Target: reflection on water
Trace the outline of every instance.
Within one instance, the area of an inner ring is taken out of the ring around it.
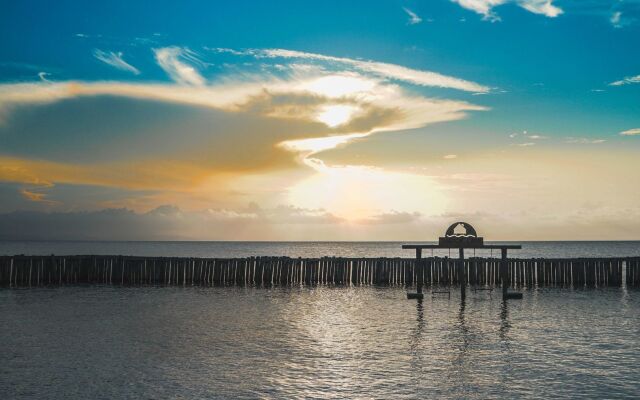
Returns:
[[[51,289],[0,290],[0,398],[42,398],[65,399],[108,398],[447,398],[613,398],[633,398],[640,390],[640,292],[618,289],[525,291],[525,299],[506,303],[485,292],[469,292],[464,303],[454,292],[451,298],[426,294],[424,301],[408,301],[404,290],[397,288],[168,288],[68,287]]]

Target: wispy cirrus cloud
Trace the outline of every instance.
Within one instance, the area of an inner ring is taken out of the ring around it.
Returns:
[[[566,138],[565,143],[576,144],[601,144],[607,141],[605,140],[607,139],[598,139],[579,137],[570,137]]]
[[[409,9],[403,6],[403,10],[406,12],[409,17],[407,24],[412,25],[418,24],[422,22],[422,18],[416,14],[416,13]]]
[[[640,75],[635,75],[637,76],[632,76],[626,77],[620,80],[609,83],[609,86],[619,86],[632,84],[636,84],[640,83]]]
[[[47,75],[48,76],[52,74],[45,72],[40,72],[39,71],[38,76],[42,82],[51,82],[47,79]]]
[[[549,137],[543,135],[537,134],[533,134],[525,130],[521,132],[516,132],[509,134],[509,138],[513,139],[519,137],[517,136],[521,136],[524,140],[543,140],[548,138]]]
[[[434,72],[414,69],[395,64],[342,57],[338,57],[286,49],[250,49],[241,51],[233,49],[217,48],[211,50],[218,52],[224,52],[235,55],[249,55],[258,58],[277,58],[311,60],[329,62],[349,66],[361,72],[369,73],[385,79],[394,80],[424,86],[448,88],[471,92],[485,93],[491,91],[490,87],[466,80]]]
[[[122,52],[106,52],[99,49],[94,49],[93,53],[94,57],[100,61],[117,69],[124,71],[130,72],[136,75],[140,75],[140,71],[135,67],[124,60]]]
[[[620,135],[625,136],[635,136],[639,135],[640,137],[640,128],[634,128],[632,129],[626,130],[619,133]]]
[[[204,86],[206,81],[198,71],[192,64],[202,64],[196,53],[188,49],[179,47],[167,47],[163,48],[154,49],[155,58],[160,67],[176,82],[180,84],[196,86]]]
[[[501,20],[497,13],[494,12],[494,7],[509,3],[514,3],[532,13],[542,15],[553,18],[563,13],[563,10],[553,4],[553,0],[450,0],[458,4],[462,7],[473,11],[479,14],[483,15],[483,19],[493,22],[496,22]]]

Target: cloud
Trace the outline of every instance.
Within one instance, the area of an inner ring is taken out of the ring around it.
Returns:
[[[336,57],[313,53],[282,49],[252,49],[241,51],[230,49],[219,49],[212,49],[218,52],[226,52],[233,54],[251,55],[258,58],[287,58],[322,61],[350,66],[361,72],[370,73],[382,78],[400,81],[423,86],[429,86],[455,89],[472,92],[487,92],[491,90],[489,87],[473,82],[429,71],[419,70],[413,69],[395,64],[371,61],[367,61],[341,57]]]
[[[421,18],[415,13],[409,9],[405,7],[403,7],[403,10],[408,14],[409,18],[408,23],[409,25],[413,25],[418,24],[422,22],[422,18]]]
[[[471,10],[479,14],[483,15],[483,19],[493,22],[496,22],[501,20],[499,16],[493,11],[493,8],[508,3],[515,3],[522,8],[532,13],[538,14],[553,18],[563,13],[563,10],[558,7],[553,5],[553,0],[450,0],[457,3],[464,8]]]
[[[534,146],[537,144],[533,142],[524,142],[526,143],[521,143],[513,144],[513,146],[522,147],[529,147]]]
[[[122,52],[106,52],[98,49],[94,49],[93,54],[95,58],[117,69],[124,71],[130,72],[136,75],[140,74],[139,70],[124,60]]]
[[[189,208],[215,206],[218,214],[234,214],[221,206],[263,198],[259,194],[266,191],[289,193],[295,182],[314,174],[339,176],[347,189],[357,181],[369,182],[375,189],[381,181],[388,187],[396,182],[427,185],[429,180],[358,169],[336,168],[324,164],[317,154],[364,139],[373,134],[419,128],[431,124],[467,118],[470,112],[488,110],[483,106],[459,100],[427,97],[389,78],[389,67],[404,67],[358,60],[328,61],[322,55],[306,53],[285,53],[285,60],[276,59],[282,50],[250,56],[261,58],[264,63],[278,63],[286,68],[243,72],[241,63],[231,72],[208,82],[198,70],[206,65],[193,52],[177,47],[155,49],[156,60],[174,82],[162,83],[107,81],[67,81],[0,84],[0,109],[8,118],[0,122],[0,134],[3,138],[3,154],[0,158],[0,181],[11,182],[13,188],[46,181],[56,187],[46,192],[50,199],[61,200],[60,186],[108,188],[110,194],[102,194],[100,205],[145,210],[158,204],[173,203]],[[467,82],[436,74],[436,80],[421,83],[452,85]],[[313,217],[311,211],[280,210],[301,221]],[[284,203],[298,205],[307,210],[319,209],[318,205],[285,199]],[[331,210],[342,218],[352,215],[348,208],[335,207]],[[402,213],[416,210],[412,205],[395,205]],[[426,72],[407,69],[414,79]],[[368,211],[354,216],[352,220],[376,214]],[[269,193],[267,197],[280,200],[286,195]],[[64,210],[66,199],[55,210]],[[34,194],[44,191],[27,189]]]
[[[239,177],[272,171],[300,169],[300,164],[316,168],[309,156],[363,139],[372,133],[414,128],[434,123],[464,118],[467,112],[485,108],[464,102],[428,98],[409,93],[397,86],[376,82],[372,85],[353,85],[355,91],[333,98],[314,91],[316,80],[327,77],[314,75],[290,80],[271,80],[260,82],[228,82],[201,87],[172,84],[133,84],[114,82],[35,83],[0,85],[0,108],[16,107],[9,121],[0,127],[5,156],[0,159],[0,181],[20,183],[47,182],[72,185],[92,185],[130,190],[156,190],[183,205],[230,198],[228,192],[236,190],[256,191],[255,185],[243,182]],[[317,118],[316,112],[326,106],[346,104],[358,109],[351,119],[340,126],[330,127]],[[54,115],[74,115],[74,118],[53,118]],[[181,135],[176,135],[176,126],[180,127]],[[54,106],[38,107],[55,102]],[[136,202],[135,208],[145,207]]]
[[[176,82],[183,85],[204,86],[206,81],[194,67],[188,63],[202,64],[196,54],[189,49],[177,47],[168,47],[164,48],[154,49],[155,58],[160,67]]]
[[[640,135],[640,128],[633,128],[635,129],[631,129],[620,132],[619,134],[625,136],[631,136]]]
[[[553,5],[553,0],[520,0],[516,2],[519,6],[533,13],[538,14],[544,15],[548,17],[554,18],[563,13],[563,10],[558,7]]]
[[[41,81],[46,82],[50,82],[46,77],[52,74],[45,72],[39,72],[38,75]]]
[[[443,159],[448,159],[446,160],[455,159],[458,157],[456,154],[449,154],[444,156],[443,155]]]
[[[76,98],[102,96],[113,96],[143,100],[148,100],[210,108],[222,111],[293,121],[310,124],[305,138],[295,137],[281,142],[282,147],[298,152],[325,150],[374,133],[379,132],[419,128],[428,124],[465,118],[467,111],[483,111],[484,107],[457,100],[433,99],[409,93],[400,86],[372,77],[352,72],[333,72],[313,70],[297,71],[291,76],[281,78],[255,76],[245,81],[226,80],[220,83],[206,85],[164,84],[140,84],[117,82],[93,82],[27,83],[0,85],[0,109],[6,110],[18,105],[30,105],[53,103]],[[168,62],[169,55],[158,62]],[[317,123],[325,125],[324,131]],[[311,136],[315,130],[316,136]]]
[[[492,10],[493,7],[503,4],[507,0],[451,0],[457,3],[464,8],[471,10],[479,14],[483,15],[483,19],[493,22],[499,21],[500,19]]]
[[[509,134],[509,138],[513,139],[519,136],[521,136],[526,140],[543,140],[548,138],[549,137],[537,134],[532,134],[525,130],[520,133],[516,132]],[[530,144],[524,143],[525,144],[520,144],[520,146],[525,145],[525,146],[532,145],[534,144]]]
[[[640,10],[640,4],[636,3],[626,2],[628,3],[619,2],[618,7],[622,7],[625,11],[613,11],[610,15],[609,21],[613,27],[618,29],[627,26],[631,24],[637,20],[634,16],[635,14],[636,18],[639,10]]]
[[[622,14],[622,12],[618,11],[614,11],[616,12],[613,12],[610,18],[610,21],[612,25],[616,28],[620,28],[621,27],[620,22]]]
[[[375,225],[398,224],[404,224],[417,222],[422,216],[419,212],[403,212],[392,210],[389,212],[383,213],[371,216],[371,217],[355,221],[355,222],[360,224]]]
[[[147,212],[136,212],[125,208],[105,209],[94,211],[47,212],[23,211],[0,214],[0,238],[56,240],[130,240],[203,239],[248,240],[262,237],[260,233],[278,232],[282,235],[301,229],[312,230],[314,226],[340,225],[343,221],[322,209],[305,209],[288,205],[282,205],[271,208],[263,208],[252,202],[248,207],[233,209],[207,209],[195,211],[185,211],[171,205],[160,206]],[[292,240],[292,236],[284,236]]]
[[[626,77],[621,80],[616,81],[609,83],[609,86],[619,86],[631,84],[635,84],[640,83],[640,75],[638,75],[634,76]]]
[[[604,139],[596,139],[577,137],[567,137],[565,141],[566,143],[579,144],[601,144],[607,141]]]
[[[50,205],[55,204],[60,204],[57,202],[46,198],[46,194],[23,188],[19,191],[22,196],[29,201],[46,204]]]

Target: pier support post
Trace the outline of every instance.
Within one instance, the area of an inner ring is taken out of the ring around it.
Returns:
[[[503,248],[501,251],[500,273],[502,284],[503,300],[506,300],[508,295],[508,274],[507,253],[507,249]]]
[[[416,293],[407,293],[407,299],[415,299],[419,301],[423,299],[422,287],[423,281],[423,274],[421,257],[422,253],[422,249],[418,248],[416,250],[416,263],[415,268],[416,266],[417,281],[416,286],[417,284],[417,289]]]
[[[467,284],[466,269],[464,263],[464,249],[460,247],[459,252],[459,280],[461,293],[461,299],[463,302],[466,298],[466,282]]]
[[[418,294],[422,294],[423,288],[422,290],[423,282],[423,270],[421,258],[422,254],[422,249],[416,249],[416,262],[417,284],[417,292]]]
[[[508,249],[504,248],[500,250],[502,254],[501,261],[501,274],[502,284],[503,300],[514,299],[523,299],[523,294],[519,292],[515,292],[509,293],[508,290],[509,282],[508,275],[509,277],[508,270],[507,250]]]

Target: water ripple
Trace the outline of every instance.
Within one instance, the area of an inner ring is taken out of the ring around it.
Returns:
[[[451,298],[428,295],[422,303],[407,301],[402,288],[168,288],[68,287],[56,289],[0,290],[0,399],[170,398],[470,398],[638,398],[640,384],[640,292],[621,289],[526,291],[523,300],[505,304],[487,292],[470,293],[463,304],[454,292]]]

